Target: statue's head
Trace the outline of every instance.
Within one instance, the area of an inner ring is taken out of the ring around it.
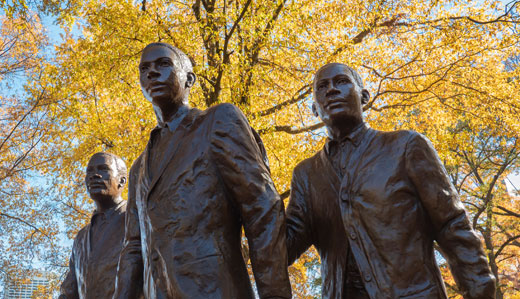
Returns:
[[[143,49],[139,66],[140,82],[141,88],[144,95],[155,107],[159,107],[163,113],[168,110],[173,111],[182,105],[187,105],[190,88],[192,87],[196,79],[191,62],[187,55],[180,50],[166,43],[151,43]]]
[[[118,200],[127,181],[127,168],[123,160],[119,157],[113,154],[102,152],[94,154],[90,159],[86,171],[85,181],[87,189],[92,199],[98,202],[107,203]]]
[[[351,126],[363,122],[363,111],[362,107],[368,102],[370,96],[368,91],[364,89],[362,79],[356,71],[347,65],[339,63],[329,63],[318,70],[315,75],[313,85],[313,93],[314,101],[312,107],[313,113],[318,117],[320,117],[330,131],[332,127],[335,127],[347,124]]]

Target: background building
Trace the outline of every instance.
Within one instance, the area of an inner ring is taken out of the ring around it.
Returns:
[[[37,293],[37,290],[42,287],[46,287],[49,285],[49,281],[45,278],[39,277],[33,277],[28,280],[20,280],[12,282],[7,282],[4,291],[4,299],[30,299],[34,298],[33,294]]]

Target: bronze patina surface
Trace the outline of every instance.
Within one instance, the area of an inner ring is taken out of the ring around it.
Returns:
[[[69,270],[62,284],[59,299],[86,298],[96,299],[101,298],[111,298],[113,294],[118,262],[124,235],[124,231],[126,203],[121,197],[121,193],[127,180],[126,167],[123,161],[117,156],[106,153],[96,153],[91,158],[87,167],[85,180],[88,192],[97,206],[91,218],[91,222],[79,231],[74,241],[69,266]]]
[[[473,230],[457,193],[431,143],[421,134],[411,131],[384,132],[371,129],[363,122],[362,105],[368,102],[369,95],[356,71],[343,64],[333,63],[320,68],[314,79],[314,113],[322,119],[328,130],[330,137],[324,148],[312,157],[301,162],[293,172],[290,201],[287,210],[288,244],[289,262],[293,263],[295,259],[312,245],[316,246],[321,258],[322,286],[323,298],[447,298],[445,287],[434,254],[434,241],[438,243],[465,298],[494,298],[495,282],[490,270],[479,238]]]
[[[154,43],[143,49],[139,70],[143,95],[152,102],[159,124],[151,133],[149,142],[141,156],[134,162],[129,177],[129,194],[126,224],[125,244],[120,259],[115,298],[134,298],[143,291],[146,298],[255,298],[241,250],[241,231],[243,227],[248,241],[253,272],[260,298],[291,298],[291,292],[287,269],[286,231],[283,204],[276,191],[264,158],[262,145],[240,110],[229,104],[221,104],[203,111],[187,106],[189,92],[195,81],[191,63],[185,54],[168,44]]]

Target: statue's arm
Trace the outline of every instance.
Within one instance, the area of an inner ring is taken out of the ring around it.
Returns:
[[[307,185],[305,181],[308,177],[305,175],[300,175],[299,166],[293,172],[290,197],[286,213],[288,261],[290,265],[304,252],[312,245],[310,215],[307,201],[309,200],[309,194],[306,194],[304,186]]]
[[[473,229],[456,191],[449,178],[447,173],[431,143],[420,134],[413,134],[408,142],[406,150],[406,165],[409,176],[415,186],[421,201],[431,220],[436,240],[449,264],[452,273],[457,284],[464,294],[464,298],[495,298],[495,280],[491,272],[479,238]]]
[[[271,179],[269,170],[264,162],[261,150],[245,117],[238,108],[229,104],[223,104],[216,107],[211,137],[211,144],[212,158],[216,165],[223,182],[239,211],[243,223],[246,236],[248,240],[250,256],[256,283],[260,298],[291,298],[291,291],[287,268],[287,254],[285,238],[286,229],[283,203],[279,196]]]
[[[118,299],[141,298],[143,286],[143,264],[138,213],[136,205],[135,187],[138,171],[139,157],[130,170],[129,181],[129,188],[127,205],[125,219],[125,233],[122,250],[120,254],[116,279],[115,292],[113,298]]]
[[[74,252],[72,253],[70,259],[69,264],[69,268],[65,278],[61,285],[60,290],[60,294],[58,299],[79,299],[78,287],[75,272]]]

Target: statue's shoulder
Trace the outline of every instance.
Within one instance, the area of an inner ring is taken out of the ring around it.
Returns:
[[[307,176],[312,173],[321,168],[323,161],[324,157],[325,159],[327,158],[322,155],[326,155],[323,148],[318,151],[312,156],[305,159],[299,162],[294,169],[293,173],[302,176]]]
[[[386,131],[382,131],[371,129],[372,130],[376,132],[376,136],[379,138],[385,139],[386,142],[396,142],[405,144],[410,140],[416,138],[425,138],[423,135],[415,131],[411,130],[404,130]]]
[[[232,104],[228,103],[223,103],[216,105],[209,108],[204,111],[203,114],[210,116],[218,117],[223,118],[221,117],[230,118],[234,118],[245,117],[242,111],[236,106]]]
[[[386,138],[395,138],[399,139],[403,138],[406,139],[416,135],[420,134],[415,131],[411,130],[404,130],[386,131],[382,131],[373,129],[369,129],[376,132],[376,134]]]
[[[129,172],[129,176],[137,175],[139,172],[140,167],[141,167],[143,155],[145,153],[141,153],[133,162]]]
[[[383,144],[387,146],[400,149],[404,151],[409,151],[415,148],[430,148],[434,151],[434,147],[431,141],[424,135],[418,132],[411,130],[396,130],[398,131],[384,132],[380,133],[381,138],[377,144]]]
[[[88,231],[90,226],[90,223],[86,225],[79,230],[74,239],[74,247],[78,246],[75,244],[79,244],[85,241],[88,235]]]

